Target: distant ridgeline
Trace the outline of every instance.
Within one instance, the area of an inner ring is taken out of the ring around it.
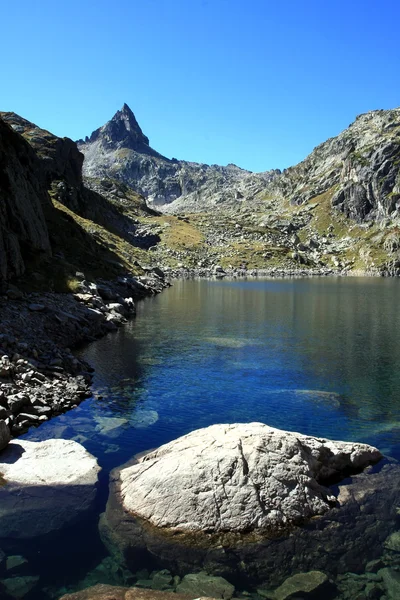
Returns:
[[[218,265],[227,270],[242,267],[249,269],[323,269],[327,272],[399,275],[400,271],[400,109],[373,111],[359,116],[347,130],[318,146],[304,161],[289,169],[252,173],[233,165],[222,166],[201,164],[166,158],[151,148],[131,109],[125,103],[109,122],[78,142],[55,136],[13,113],[0,113],[0,278],[4,280],[44,271],[51,286],[62,288],[76,270],[84,268],[95,276],[111,277],[124,270],[140,270],[142,264],[180,269],[212,268]]]

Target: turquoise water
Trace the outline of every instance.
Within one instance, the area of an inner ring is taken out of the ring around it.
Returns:
[[[179,282],[162,294],[139,303],[137,318],[122,329],[88,346],[79,353],[95,367],[94,396],[78,408],[28,433],[24,438],[35,440],[57,437],[77,440],[96,456],[103,469],[96,508],[84,525],[51,543],[42,546],[14,548],[14,553],[29,554],[32,569],[41,575],[39,598],[54,597],[61,586],[73,586],[107,555],[97,535],[97,520],[107,498],[109,471],[141,451],[158,446],[190,431],[216,423],[260,421],[271,426],[334,439],[363,441],[377,446],[387,455],[400,459],[400,282],[394,279],[330,278],[321,279],[189,281]]]

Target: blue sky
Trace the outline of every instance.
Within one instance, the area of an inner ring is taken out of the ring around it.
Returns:
[[[260,0],[72,0],[65,2],[42,0],[0,0],[3,27],[0,42],[2,60],[0,110],[12,110],[58,135],[78,139],[105,123],[126,102],[132,109],[154,148],[167,156],[208,163],[226,164],[230,162],[255,171],[287,167],[303,159],[316,145],[337,134],[351,123],[357,114],[379,108],[392,108],[400,105],[400,54],[399,35],[400,3],[396,0],[354,0],[325,2],[313,0],[288,0],[280,2]]]

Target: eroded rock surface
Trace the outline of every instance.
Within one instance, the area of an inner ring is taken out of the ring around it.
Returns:
[[[186,530],[244,532],[252,530],[274,530],[325,513],[336,500],[331,491],[322,484],[331,477],[342,478],[347,471],[353,472],[381,458],[379,450],[363,444],[336,442],[279,430],[260,423],[216,425],[190,433],[146,455],[136,464],[120,471],[121,499],[125,509],[159,527]]]
[[[58,530],[65,525],[73,523],[89,509],[95,496],[99,467],[95,458],[76,442],[59,439],[54,439],[41,442],[33,442],[22,440],[13,440],[0,455],[0,471],[4,484],[0,486],[0,538],[27,539],[45,535]]]

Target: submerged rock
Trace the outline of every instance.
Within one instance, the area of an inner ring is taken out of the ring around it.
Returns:
[[[198,572],[200,573],[189,574],[184,577],[182,581],[177,587],[177,592],[195,595],[200,595],[211,596],[215,598],[221,598],[226,600],[230,600],[235,592],[235,587],[222,577],[211,576],[204,572]]]
[[[150,426],[157,422],[159,418],[158,412],[154,410],[149,410],[139,409],[135,411],[130,420],[131,425],[132,425],[136,428],[145,428]]]
[[[197,594],[177,594],[173,592],[161,591],[152,590],[134,587],[130,588],[118,587],[103,584],[99,584],[90,588],[74,593],[65,595],[59,600],[194,600],[195,598],[199,600],[205,600]]]
[[[396,501],[399,495],[400,467],[388,464],[377,473],[362,473],[337,489],[325,487],[332,478],[338,481],[381,459],[378,449],[364,444],[332,441],[279,430],[259,423],[213,426],[193,432],[132,461],[112,473],[110,495],[105,514],[101,516],[100,529],[103,540],[112,553],[124,559],[130,568],[137,568],[144,552],[157,564],[181,575],[200,569],[225,577],[234,583],[238,578],[278,585],[294,571],[320,570],[331,574],[360,569],[363,563],[376,557],[379,547],[393,528]]]
[[[36,586],[38,584],[39,578],[38,576],[23,576],[19,577],[13,577],[1,580],[1,582],[9,596],[17,600],[21,599],[28,595]]]
[[[0,538],[25,539],[41,536],[55,531],[75,521],[89,509],[95,497],[99,467],[95,458],[76,442],[58,439],[53,439],[41,442],[34,442],[23,440],[13,440],[0,455],[0,471],[5,483],[0,488]]]
[[[316,600],[323,595],[325,599],[329,597],[327,594],[332,591],[333,587],[329,581],[328,577],[323,573],[319,571],[311,571],[309,572],[296,574],[285,580],[283,584],[273,592],[270,599],[277,600],[288,600],[291,598],[299,597],[314,598]]]

